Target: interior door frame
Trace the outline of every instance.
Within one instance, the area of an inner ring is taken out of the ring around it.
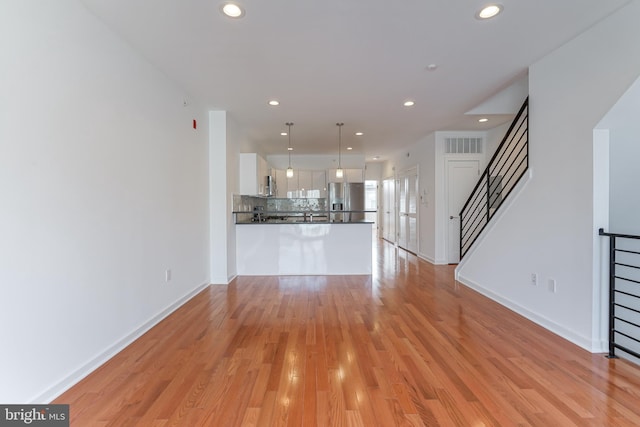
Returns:
[[[415,217],[416,221],[416,236],[415,255],[419,254],[420,248],[420,223],[419,218],[420,209],[419,196],[420,192],[419,185],[419,165],[417,164],[412,166],[404,168],[400,172],[396,173],[395,181],[396,185],[395,192],[395,199],[396,209],[395,213],[396,217],[396,246],[399,246],[400,242],[400,212],[400,180],[415,175],[416,179],[415,187],[416,207]],[[402,249],[412,252],[409,248],[404,248]]]
[[[484,167],[484,161],[485,157],[483,154],[473,155],[462,155],[459,154],[455,155],[444,155],[444,169],[443,173],[444,177],[444,197],[442,209],[443,214],[443,218],[445,218],[445,226],[443,227],[444,237],[444,255],[447,263],[451,262],[449,254],[450,254],[450,249],[449,216],[449,194],[450,189],[449,178],[449,170],[450,162],[459,161],[477,161],[480,172]]]
[[[382,218],[382,238],[397,246],[397,194],[396,187],[397,181],[396,177],[393,175],[382,179],[382,205],[383,209]],[[393,222],[393,227],[392,240],[389,239],[388,228],[385,219],[387,209],[390,209],[390,215],[389,222]],[[390,182],[394,193],[389,198],[385,191],[385,182]],[[390,198],[391,198],[391,206],[387,206]]]

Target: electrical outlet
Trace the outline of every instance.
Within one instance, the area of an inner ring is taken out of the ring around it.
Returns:
[[[530,278],[531,282],[531,285],[536,286],[537,286],[537,275],[536,273],[532,273]]]
[[[171,281],[172,277],[172,273],[171,269],[167,269],[165,272],[165,281],[167,282]]]
[[[556,281],[557,280],[549,278],[551,279],[548,279],[548,290],[553,293],[556,293],[557,289]]]

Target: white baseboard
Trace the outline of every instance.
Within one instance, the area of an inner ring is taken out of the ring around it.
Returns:
[[[418,257],[434,265],[445,265],[449,263],[446,260],[433,258],[424,254],[417,254]]]
[[[473,281],[465,277],[461,274],[458,274],[457,281],[470,288],[493,300],[539,325],[559,336],[571,342],[592,353],[598,353],[602,352],[602,343],[595,343],[590,339],[580,335],[550,320],[545,317],[531,311],[508,299],[501,296]]]
[[[102,365],[172,313],[209,286],[209,282],[200,285],[173,303],[132,332],[115,343],[106,350],[62,380],[31,400],[30,404],[42,404],[49,403]]]
[[[605,341],[601,340],[599,341],[594,341],[593,346],[591,350],[592,353],[607,353],[609,352],[608,341]]]
[[[435,264],[435,259],[432,258],[420,253],[417,254],[417,255],[419,258],[432,264]]]

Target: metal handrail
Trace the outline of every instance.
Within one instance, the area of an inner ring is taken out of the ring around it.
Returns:
[[[608,358],[618,358],[614,351],[617,349],[640,359],[640,353],[619,342],[617,337],[624,337],[632,342],[636,342],[640,348],[640,324],[625,316],[625,310],[636,313],[640,313],[640,286],[640,281],[626,277],[622,273],[618,273],[617,267],[636,269],[640,269],[640,252],[632,250],[617,248],[618,239],[636,240],[640,240],[640,236],[628,234],[610,233],[605,232],[603,228],[599,228],[599,236],[609,237],[609,322],[608,327],[609,351],[607,355]],[[634,265],[628,261],[623,262],[617,262],[616,257],[617,253],[631,254],[638,256],[638,265]],[[616,298],[619,296],[633,297],[634,301],[638,301],[636,307],[630,307],[628,301],[625,305]],[[618,281],[623,281],[639,288],[636,293],[629,289],[623,290],[618,287]],[[632,327],[635,334],[632,335],[630,331],[623,331],[616,327],[618,322],[621,322]]]
[[[529,164],[528,121],[528,97],[522,105],[500,144],[488,163],[460,212],[460,259],[464,256],[479,236],[516,185],[528,170]]]

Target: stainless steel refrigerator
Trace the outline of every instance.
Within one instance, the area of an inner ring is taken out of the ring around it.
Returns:
[[[328,184],[328,192],[330,215],[330,221],[335,222],[352,222],[363,221],[365,218],[365,203],[365,187],[364,183],[339,183],[333,182]],[[358,212],[348,212],[350,211],[360,211]]]

